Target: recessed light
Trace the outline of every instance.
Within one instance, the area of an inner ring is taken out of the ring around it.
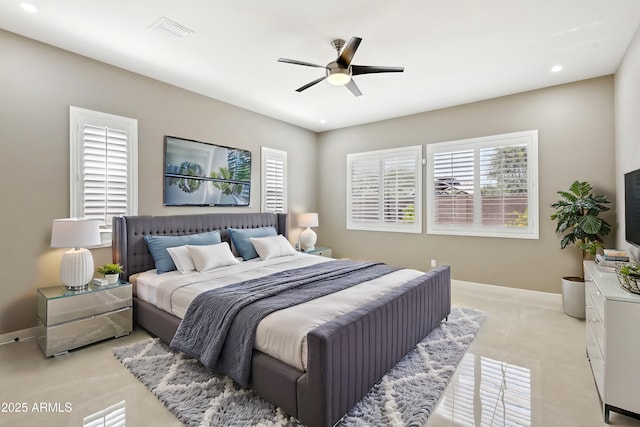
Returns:
[[[326,120],[325,119],[321,119],[320,122],[321,124],[325,124],[326,122]]]
[[[21,3],[20,5],[23,10],[30,13],[37,13],[38,9],[33,5],[28,3]]]
[[[556,65],[551,68],[551,71],[555,73],[560,72],[563,68],[563,66],[561,65]]]

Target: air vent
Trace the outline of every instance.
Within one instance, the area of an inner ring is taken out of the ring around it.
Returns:
[[[172,39],[177,40],[184,38],[195,32],[165,17],[163,17],[150,27],[151,31],[152,30],[160,33]]]

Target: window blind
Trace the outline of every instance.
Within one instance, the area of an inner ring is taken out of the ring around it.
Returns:
[[[347,207],[348,205],[347,229],[411,232],[421,232],[421,189],[420,191],[422,152],[421,146],[352,154],[347,156],[348,172]]]
[[[100,220],[102,244],[111,244],[111,229],[113,215],[137,215],[137,120],[70,106],[70,217]]]
[[[262,147],[262,211],[267,212],[282,213],[287,211],[287,154],[285,151],[277,150],[265,147]]]
[[[123,215],[127,214],[127,190],[128,186],[127,167],[127,146],[128,136],[126,131],[84,124],[82,132],[83,146],[82,175],[80,179],[84,186],[83,211],[83,217],[100,220],[103,227],[110,227],[113,216]]]
[[[537,130],[427,145],[428,168],[430,172],[427,177],[427,202],[429,213],[426,231],[433,234],[450,234],[524,238],[538,238],[537,199]]]

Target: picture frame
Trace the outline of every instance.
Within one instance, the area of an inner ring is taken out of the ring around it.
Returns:
[[[247,150],[220,145],[173,136],[164,136],[164,171],[163,202],[165,206],[249,206],[251,189],[251,152]]]

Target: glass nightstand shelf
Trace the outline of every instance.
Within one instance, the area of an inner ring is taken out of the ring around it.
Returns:
[[[332,256],[332,250],[331,248],[323,247],[316,247],[312,250],[307,250],[303,251],[303,252],[316,255],[323,256],[331,258]]]
[[[38,333],[37,338],[38,344],[46,356],[56,355],[67,351],[76,348],[108,338],[126,335],[132,331],[132,284],[120,280],[117,284],[101,286],[90,284],[87,288],[80,290],[69,290],[64,286],[56,286],[38,289],[37,296]]]

